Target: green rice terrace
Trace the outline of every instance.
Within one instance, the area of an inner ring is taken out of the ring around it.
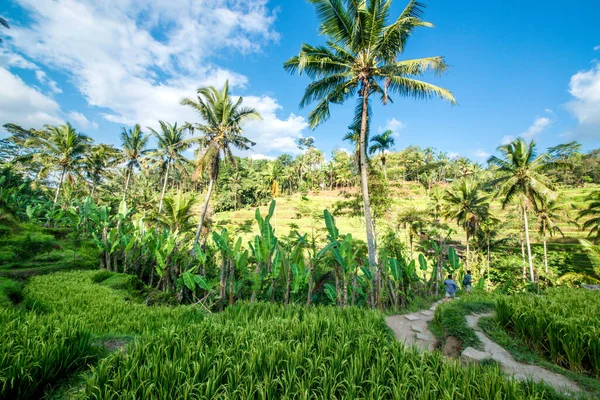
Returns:
[[[581,4],[577,20],[564,18],[564,4],[548,0],[542,14],[525,1],[505,12],[486,12],[486,1],[474,7],[440,2],[431,5],[443,33],[419,34],[434,25],[425,20],[425,4],[414,0],[188,1],[8,0],[0,25],[0,400],[58,399],[414,399],[425,400],[600,399],[600,151],[598,147],[600,63],[584,57],[583,45],[600,51],[581,31],[593,27],[600,8]],[[457,60],[453,69],[443,56],[418,57],[447,48]],[[558,20],[569,34],[549,44]],[[566,77],[572,68],[571,80],[557,86],[558,77]]]

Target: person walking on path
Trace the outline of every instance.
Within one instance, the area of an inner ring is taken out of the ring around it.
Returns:
[[[458,286],[456,282],[452,279],[452,275],[448,275],[447,279],[444,281],[445,289],[446,293],[444,302],[449,302],[450,298],[454,299]]]
[[[467,294],[470,294],[471,293],[472,283],[472,278],[471,271],[467,269],[467,273],[464,277],[462,282]]]

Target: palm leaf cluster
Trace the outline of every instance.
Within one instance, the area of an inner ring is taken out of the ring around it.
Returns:
[[[234,102],[229,93],[229,85],[227,81],[221,91],[213,87],[202,87],[197,90],[197,99],[185,98],[180,104],[191,107],[198,112],[205,123],[186,124],[193,131],[199,130],[203,135],[200,139],[200,148],[197,153],[196,166],[194,177],[198,177],[207,172],[209,176],[209,183],[208,192],[200,218],[194,243],[198,242],[204,222],[213,188],[214,183],[218,176],[222,160],[225,159],[236,165],[236,161],[233,155],[232,148],[244,151],[250,150],[250,148],[256,144],[242,134],[244,124],[250,121],[262,119],[256,109],[242,106],[244,98],[240,97]]]
[[[443,58],[438,56],[416,59],[397,61],[397,56],[404,52],[407,40],[417,27],[433,27],[431,23],[422,20],[424,4],[412,0],[394,21],[389,22],[391,1],[373,0],[366,1],[344,0],[333,1],[323,0],[309,0],[315,5],[320,24],[320,33],[327,37],[325,44],[316,46],[303,44],[299,54],[286,62],[284,66],[287,71],[292,72],[304,73],[314,80],[307,88],[300,104],[304,106],[317,101],[317,106],[309,115],[309,123],[314,128],[330,117],[330,104],[340,104],[358,94],[362,97],[366,90],[370,94],[378,95],[384,103],[391,100],[389,93],[421,99],[440,97],[454,103],[455,99],[449,91],[416,78],[428,71],[443,73],[448,67]]]
[[[586,198],[587,205],[585,209],[581,210],[578,217],[585,220],[582,226],[585,229],[589,229],[590,231],[588,236],[593,239],[595,243],[600,243],[600,191],[595,191]]]

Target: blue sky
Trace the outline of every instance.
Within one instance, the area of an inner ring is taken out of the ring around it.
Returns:
[[[69,121],[99,142],[118,144],[120,128],[138,122],[145,126],[155,126],[159,119],[173,122],[198,121],[193,112],[179,105],[180,98],[193,96],[198,85],[220,85],[229,78],[235,95],[243,95],[246,103],[260,109],[264,121],[247,126],[247,135],[258,143],[252,154],[258,157],[298,151],[294,143],[301,136],[314,136],[318,147],[328,152],[337,147],[351,147],[341,140],[352,117],[354,102],[332,108],[332,118],[312,132],[305,121],[310,109],[299,109],[298,104],[309,79],[288,74],[281,68],[284,61],[297,53],[302,42],[321,43],[314,8],[304,0],[154,0],[8,0],[0,13],[11,25],[11,29],[1,31],[4,42],[0,49],[0,125],[10,121],[30,128]],[[427,76],[428,80],[452,91],[460,104],[454,107],[440,100],[419,101],[397,98],[393,104],[374,106],[373,130],[392,128],[396,133],[396,149],[411,145],[430,146],[482,162],[503,142],[517,135],[535,139],[543,147],[578,139],[587,150],[600,146],[600,50],[600,3],[596,0],[580,1],[566,8],[564,1],[428,1],[425,19],[435,24],[437,28],[416,30],[402,58],[443,55],[452,68],[442,77]],[[394,0],[392,16],[398,15],[407,2]]]

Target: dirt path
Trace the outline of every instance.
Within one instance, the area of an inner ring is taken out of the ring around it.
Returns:
[[[401,315],[394,315],[386,318],[386,322],[389,328],[393,331],[396,338],[407,346],[416,345],[421,351],[425,350],[432,351],[436,348],[438,342],[433,334],[429,330],[427,326],[430,321],[434,319],[434,311],[441,301],[437,301],[429,310],[420,311],[413,313]]]
[[[475,314],[466,316],[468,325],[475,330],[476,334],[484,346],[484,352],[469,347],[463,350],[462,355],[463,360],[479,361],[486,359],[493,359],[497,361],[507,375],[513,375],[515,379],[525,379],[530,378],[537,382],[542,381],[560,391],[568,391],[575,392],[581,390],[577,385],[562,375],[550,371],[538,366],[519,363],[503,348],[488,338],[478,327],[478,322],[480,318],[493,315],[489,314]],[[438,346],[438,341],[428,328],[428,323],[433,320],[435,308],[443,301],[438,301],[428,310],[402,315],[394,315],[386,318],[387,325],[393,331],[396,338],[407,346],[415,346],[422,351],[434,351]]]
[[[474,329],[477,336],[483,344],[484,348],[483,352],[472,348],[468,348],[463,351],[463,358],[479,361],[482,359],[494,359],[500,364],[504,372],[510,375],[514,375],[515,379],[523,379],[530,378],[537,382],[544,382],[550,385],[559,391],[580,391],[579,387],[574,383],[562,375],[553,372],[538,366],[517,362],[510,353],[487,337],[479,328],[477,324],[480,318],[493,315],[490,313],[486,314],[473,314],[466,317],[469,326]]]

